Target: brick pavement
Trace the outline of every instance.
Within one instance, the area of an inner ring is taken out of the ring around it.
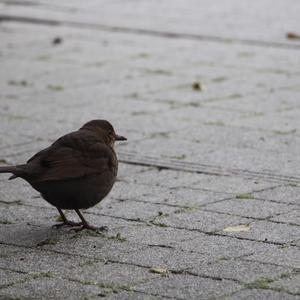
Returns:
[[[50,228],[57,220],[57,212],[23,181],[8,182],[6,174],[0,177],[0,299],[170,299],[300,299],[300,226],[299,115],[300,41],[286,40],[285,33],[299,29],[297,14],[300,6],[292,0],[273,2],[268,0],[251,2],[247,8],[237,0],[215,6],[212,1],[163,1],[154,4],[149,1],[85,1],[35,1],[0,1],[0,63],[0,164],[20,163],[59,136],[94,118],[108,118],[119,132],[129,138],[128,142],[118,146],[117,151],[121,161],[118,181],[110,195],[100,204],[86,211],[85,215],[93,224],[109,226],[109,231],[105,235],[86,232],[77,233]],[[53,44],[55,37],[61,37],[62,43]]]

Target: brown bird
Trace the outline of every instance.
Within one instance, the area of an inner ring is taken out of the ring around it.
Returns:
[[[8,179],[13,179],[19,177],[27,181],[32,187],[38,191],[45,200],[57,208],[62,219],[63,223],[54,226],[59,227],[64,225],[77,226],[79,230],[86,228],[94,230],[99,229],[106,229],[103,227],[98,228],[88,224],[79,210],[80,209],[86,209],[95,205],[101,201],[111,190],[116,179],[118,167],[118,162],[114,147],[115,141],[123,141],[127,138],[116,134],[111,124],[105,120],[93,120],[83,125],[79,130],[65,135],[60,138],[47,148],[39,152],[29,159],[26,164],[0,167],[0,173],[12,173],[13,175]],[[75,210],[81,220],[80,224],[68,220],[61,209]]]

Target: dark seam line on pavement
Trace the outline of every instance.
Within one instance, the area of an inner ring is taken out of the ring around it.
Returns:
[[[251,256],[255,254],[256,253],[251,253],[253,254],[247,254],[238,258],[239,259],[246,262],[254,262],[259,263],[265,265],[269,265],[279,267],[283,267],[290,268],[293,275],[298,273],[300,270],[300,268],[296,267],[288,266],[289,265],[278,264],[270,262],[265,262],[253,259],[249,259]]]
[[[282,48],[296,50],[300,49],[300,45],[296,44],[292,44],[284,43],[253,40],[244,39],[226,38],[215,36],[195,34],[181,33],[162,31],[147,29],[126,27],[116,26],[111,26],[102,24],[88,23],[76,21],[62,21],[51,19],[43,19],[31,17],[17,16],[1,14],[0,17],[0,22],[10,22],[29,23],[41,25],[56,26],[63,26],[74,27],[84,29],[91,29],[112,32],[133,34],[140,35],[154,36],[163,38],[176,39],[183,39],[199,41],[212,42],[216,43],[229,44],[233,43],[238,44],[252,46]]]
[[[186,186],[184,187],[180,187],[180,188],[190,190],[202,192],[202,191],[206,191],[216,193],[218,193],[230,196],[233,198],[239,193],[228,192],[220,191],[216,191],[211,189],[194,187]],[[241,194],[247,193],[245,194],[250,194],[262,192],[272,190],[280,187],[284,187],[286,185],[282,183],[283,184],[279,184],[268,187],[263,188],[259,189],[255,189],[250,191],[246,191]],[[171,187],[170,190],[176,191],[178,188],[176,187]],[[267,200],[268,199],[264,199],[256,198],[255,196],[255,199],[263,200]],[[139,185],[146,185],[142,183],[139,183],[141,184],[136,183]],[[219,199],[221,200],[216,200],[219,201],[223,201],[223,199]],[[160,187],[164,187],[168,188],[167,186],[162,186]],[[200,179],[197,183],[199,182],[200,184],[201,180]]]
[[[296,296],[300,295],[300,293],[293,293],[288,290],[282,290],[281,288],[277,289],[276,287],[266,287],[262,288],[257,288],[255,289],[261,290],[265,290],[274,292],[280,294],[285,294],[289,295]],[[226,297],[230,297],[233,296],[238,293],[242,291],[248,291],[254,289],[252,288],[246,287],[239,290],[238,290],[226,295]],[[280,279],[275,279],[275,281],[278,281]],[[279,299],[283,299],[285,298],[281,298]],[[246,283],[245,283],[246,285],[248,284]],[[241,299],[240,297],[239,299]],[[262,299],[261,297],[260,299]],[[297,300],[296,298],[295,300]],[[251,285],[251,282],[250,283]]]
[[[290,206],[300,206],[300,203],[299,203],[283,202],[278,200],[268,199],[261,198],[257,197],[253,198],[257,200],[272,202],[273,203],[282,204]]]
[[[154,293],[148,293],[143,291],[135,290],[134,288],[136,287],[133,287],[133,291],[133,292],[138,293],[144,295],[146,295],[156,297],[161,297],[169,299],[181,300],[185,300],[186,299],[172,296],[163,295]],[[147,281],[147,283],[152,281],[153,280],[154,280],[154,278]]]

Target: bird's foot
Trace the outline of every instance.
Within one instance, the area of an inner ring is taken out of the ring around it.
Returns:
[[[65,222],[53,225],[52,228],[54,228],[58,229],[62,227],[75,227],[82,226],[83,224],[82,222],[78,222],[68,221],[69,220],[65,221]]]
[[[81,223],[79,227],[75,228],[75,227],[70,229],[73,230],[77,232],[81,231],[85,229],[86,229],[98,232],[106,232],[108,231],[108,227],[106,226],[102,226],[98,227],[91,225],[87,223],[85,224],[86,223]]]

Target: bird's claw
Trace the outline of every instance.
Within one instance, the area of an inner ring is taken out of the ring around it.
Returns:
[[[80,226],[76,228],[76,227],[71,228],[70,230],[73,230],[77,232],[81,231],[85,229],[91,230],[97,232],[106,232],[108,231],[108,227],[106,226],[101,226],[99,227],[93,226],[89,224],[82,224],[82,222]]]
[[[83,225],[83,223],[81,222],[66,221],[66,222],[56,224],[51,227],[57,229],[58,229],[62,227],[77,227]]]

